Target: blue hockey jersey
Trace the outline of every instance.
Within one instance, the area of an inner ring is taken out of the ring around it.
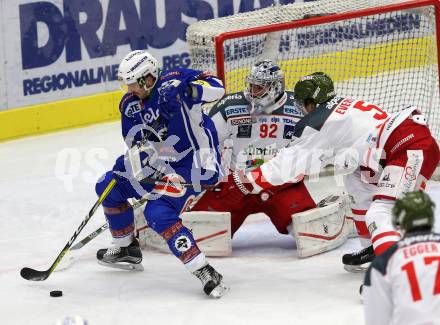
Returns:
[[[177,173],[182,176],[186,182],[205,184],[216,182],[220,172],[220,155],[218,149],[218,139],[214,124],[208,116],[203,113],[202,104],[220,99],[224,93],[224,89],[220,80],[210,74],[194,70],[180,68],[161,73],[155,86],[149,97],[142,101],[136,96],[130,93],[125,94],[120,102],[119,108],[121,112],[122,135],[129,148],[142,141],[154,146],[154,158],[151,152],[146,154],[150,156],[146,160],[155,170],[159,170],[163,174]],[[120,156],[115,165],[114,170],[124,170],[124,159]],[[163,98],[169,95],[173,98]],[[153,175],[143,175],[148,178]]]

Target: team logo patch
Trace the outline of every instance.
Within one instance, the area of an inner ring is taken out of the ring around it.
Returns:
[[[285,105],[284,108],[284,114],[293,116],[298,117],[302,117],[303,115],[303,113],[295,106]]]
[[[228,117],[239,115],[248,115],[248,111],[246,107],[247,106],[233,106],[225,110],[225,115]]]
[[[183,235],[181,235],[174,240],[174,247],[175,247],[177,251],[182,252],[182,253],[188,251],[192,246],[192,244],[190,240],[187,236]]]
[[[239,118],[231,119],[231,125],[234,126],[248,124],[252,124],[253,122],[251,117],[242,117],[244,118]]]
[[[128,117],[132,118],[134,115],[142,110],[142,106],[140,101],[133,101],[128,104],[125,110],[125,115]]]
[[[403,167],[390,165],[385,167],[380,176],[380,178],[377,184],[378,189],[376,193],[375,192],[375,197],[379,196],[380,197],[382,196],[394,198],[397,197],[400,191],[400,187],[399,184],[402,177],[403,171]]]
[[[408,160],[404,170],[402,182],[402,189],[404,193],[414,190],[424,159],[422,150],[408,150],[407,153]]]
[[[284,126],[283,137],[285,139],[293,139],[295,130],[295,126],[293,125],[286,125]]]
[[[252,125],[241,125],[239,126],[238,127],[237,134],[237,138],[251,138],[252,132]]]

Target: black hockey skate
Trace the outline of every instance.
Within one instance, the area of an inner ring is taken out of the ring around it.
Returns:
[[[369,265],[364,265],[373,261],[375,257],[373,246],[368,247],[363,249],[357,252],[343,255],[342,260],[343,265],[344,263],[344,269],[349,272],[357,273],[366,271]]]
[[[127,270],[132,270],[143,271],[144,269],[141,263],[142,259],[142,253],[137,240],[135,239],[129,246],[125,247],[113,247],[105,249],[99,249],[97,252],[97,257],[99,265]]]
[[[223,279],[222,275],[217,272],[213,267],[208,264],[207,265],[198,270],[193,273],[196,277],[200,279],[202,283],[204,292],[209,296],[215,298],[219,298],[226,294],[229,290],[229,286],[228,286],[221,280]]]

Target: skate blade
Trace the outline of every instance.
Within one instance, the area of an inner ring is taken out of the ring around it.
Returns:
[[[219,299],[220,298],[226,294],[230,289],[230,287],[224,283],[222,282],[214,288],[211,292],[209,296],[213,298]]]
[[[356,265],[344,265],[344,269],[348,272],[353,273],[365,273],[367,270],[370,264],[371,263],[364,263],[366,264]]]
[[[124,264],[120,263],[109,263],[98,260],[98,264],[99,264],[106,267],[114,268],[131,271],[143,271],[144,269],[143,265],[141,264],[134,264],[128,263]]]

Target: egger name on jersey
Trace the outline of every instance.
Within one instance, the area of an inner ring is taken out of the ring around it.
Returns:
[[[401,325],[426,324],[440,324],[440,234],[428,232],[415,232],[406,236],[396,244],[375,259],[372,263],[365,277],[363,292],[366,309],[366,325],[397,324]]]
[[[293,93],[286,91],[273,105],[265,109],[265,112],[255,115],[251,115],[248,108],[249,103],[245,98],[242,92],[235,93],[227,95],[212,108],[209,114],[215,123],[219,137],[220,145],[225,148],[223,153],[224,159],[232,170],[252,169],[260,165],[269,160],[278,153],[281,148],[285,147],[290,143],[295,131],[295,125],[303,115],[301,111],[295,106],[294,102]]]

